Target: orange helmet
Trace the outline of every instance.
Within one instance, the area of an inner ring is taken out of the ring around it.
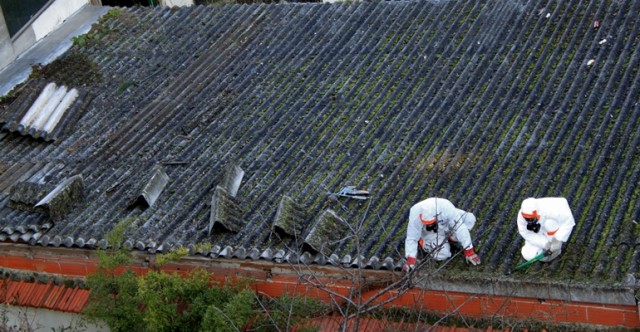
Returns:
[[[419,214],[420,221],[421,221],[423,225],[431,225],[433,224],[437,221],[437,217],[435,215],[431,218],[423,218],[423,214]]]

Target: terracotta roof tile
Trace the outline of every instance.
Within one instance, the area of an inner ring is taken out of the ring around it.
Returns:
[[[58,301],[62,295],[66,292],[65,288],[58,286],[54,286],[56,287],[52,287],[51,292],[50,292],[45,300],[44,305],[45,308],[52,309],[57,308],[57,305]]]
[[[40,308],[44,308],[61,311],[74,312],[80,312],[84,307],[88,301],[90,291],[79,287],[71,288],[61,285],[46,284],[35,282],[4,280],[0,280],[0,301],[7,304]]]
[[[44,298],[47,293],[52,286],[51,284],[38,284],[40,283],[34,285],[36,285],[36,290],[30,299],[30,301],[26,304],[29,306],[36,307],[40,307],[44,302]]]
[[[88,301],[89,300],[90,292],[89,290],[81,289],[77,289],[77,290],[74,295],[70,300],[68,307],[67,306],[67,311],[74,312],[81,312],[84,308]]]

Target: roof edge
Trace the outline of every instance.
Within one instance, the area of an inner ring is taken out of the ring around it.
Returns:
[[[542,302],[548,300],[632,306],[636,305],[635,288],[627,285],[594,285],[575,282],[551,281],[540,281],[529,278],[516,279],[512,277],[490,277],[482,275],[474,276],[466,275],[462,276],[440,275],[419,271],[412,286],[418,289],[481,295],[531,298]],[[91,249],[31,246],[24,244],[0,243],[0,255],[6,258],[0,264],[0,268],[64,275],[71,277],[83,277],[95,270],[97,263],[96,251]],[[200,267],[206,269],[213,265],[224,266],[233,266],[233,270],[244,269],[251,273],[255,271],[277,271],[281,274],[295,274],[300,265],[289,262],[280,263],[275,260],[227,258],[221,257],[189,256],[174,264],[182,271]],[[353,269],[327,264],[304,264],[304,271],[312,271],[320,277],[343,277],[352,273]],[[133,251],[133,264],[143,269],[153,268],[149,262],[153,262],[155,254],[144,251]],[[362,269],[362,276],[366,278],[389,278],[390,274],[401,277],[403,272],[382,270]],[[53,265],[60,270],[42,270],[43,265],[37,262],[38,259],[56,261]],[[69,261],[70,270],[65,270],[65,261]]]
[[[636,305],[635,288],[622,285],[616,286],[592,285],[570,282],[543,280],[519,279],[481,276],[475,277],[467,277],[458,279],[450,277],[428,275],[420,278],[416,286],[424,289],[496,296],[507,296],[533,298],[541,302],[548,300],[554,300],[574,302],[585,302],[603,304],[628,305]]]
[[[395,297],[389,305],[445,313],[454,310],[466,316],[475,317],[494,315],[516,319],[530,319],[560,323],[576,323],[596,325],[637,327],[640,322],[637,304],[628,305],[628,296],[633,290],[629,287],[589,287],[577,284],[567,284],[557,288],[553,285],[541,285],[557,291],[543,294],[549,298],[541,298],[540,284],[530,287],[537,292],[526,294],[522,291],[530,280],[515,281],[503,279],[451,280],[427,274],[416,275],[418,283],[413,283],[411,288],[388,288],[403,276],[402,272],[363,269],[358,273],[359,283],[364,287],[363,300],[387,301],[379,296],[383,292]],[[353,269],[326,265],[283,263],[258,259],[235,259],[189,256],[162,266],[156,265],[154,255],[141,251],[133,251],[133,256],[128,268],[140,275],[152,270],[161,270],[165,272],[183,274],[195,269],[204,269],[210,272],[212,279],[223,283],[233,279],[251,278],[253,289],[271,296],[276,296],[297,287],[307,294],[316,294],[320,300],[329,300],[327,293],[343,294],[353,287]],[[0,270],[7,272],[24,272],[60,276],[67,278],[82,278],[97,270],[97,251],[77,248],[57,248],[0,243]],[[303,280],[310,273],[314,273],[314,280],[321,280],[320,288]],[[573,293],[568,297],[561,290]],[[610,304],[602,302],[618,300]],[[557,295],[561,299],[552,299]]]

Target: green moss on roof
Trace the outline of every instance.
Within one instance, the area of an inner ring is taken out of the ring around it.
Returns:
[[[55,60],[47,66],[35,65],[29,78],[43,80],[49,82],[54,82],[65,85],[69,87],[78,88],[91,86],[101,82],[103,77],[100,67],[97,65],[85,55],[76,53],[72,53]]]

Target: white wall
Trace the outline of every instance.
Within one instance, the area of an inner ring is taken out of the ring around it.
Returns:
[[[160,2],[161,6],[174,7],[178,7],[191,6],[195,3],[194,2],[193,0],[161,0]]]
[[[91,0],[55,0],[45,9],[40,14],[30,25],[23,28],[17,35],[12,38],[9,36],[3,16],[0,20],[0,70],[22,54],[23,52],[31,47],[56,28],[85,4],[90,4]]]
[[[55,29],[60,24],[84,5],[91,2],[88,0],[56,0],[33,22],[32,26],[36,40],[39,40]]]
[[[110,332],[108,328],[94,325],[83,319],[81,315],[55,311],[44,309],[40,309],[0,305],[0,332],[5,327],[10,331],[14,330],[19,331],[47,332],[58,331],[76,331],[99,332]],[[1,324],[6,318],[6,326]]]
[[[2,8],[0,8],[0,68],[4,67],[8,63],[15,58],[13,47],[8,29],[6,25]]]

